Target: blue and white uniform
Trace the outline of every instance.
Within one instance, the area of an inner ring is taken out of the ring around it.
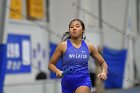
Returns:
[[[65,73],[63,77],[61,82],[62,88],[62,93],[74,93],[75,90],[80,86],[86,86],[90,88],[91,88],[91,82],[88,70],[88,64],[89,56],[90,56],[88,48],[84,40],[83,39],[80,47],[81,48],[75,48],[72,44],[69,38],[66,42],[67,42],[67,46],[66,51],[63,55],[62,60],[63,70],[64,72],[68,70],[69,69],[72,71]]]

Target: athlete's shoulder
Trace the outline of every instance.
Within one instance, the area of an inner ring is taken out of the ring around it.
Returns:
[[[92,45],[89,41],[85,41],[86,45],[89,47],[93,46]]]
[[[85,41],[88,47],[89,51],[92,51],[96,49],[94,45],[90,42],[89,41]]]
[[[61,41],[58,45],[58,49],[64,53],[66,50],[67,42],[65,41]]]
[[[62,48],[66,46],[67,42],[66,41],[62,41],[57,45]]]

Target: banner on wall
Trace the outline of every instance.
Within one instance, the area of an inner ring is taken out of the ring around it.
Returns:
[[[27,0],[27,14],[29,18],[34,19],[42,19],[44,16],[44,5],[43,1],[45,0]]]
[[[12,34],[8,34],[7,45],[7,73],[9,74],[24,73],[30,73],[31,71],[31,43],[30,36],[28,35],[20,35]]]
[[[10,19],[16,19],[17,20],[22,19],[22,0],[11,0],[10,3],[10,7],[9,11],[10,11],[9,15]]]

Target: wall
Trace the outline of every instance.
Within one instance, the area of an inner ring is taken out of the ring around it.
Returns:
[[[44,20],[44,22],[40,22],[28,21],[26,20],[24,15],[23,14],[23,19],[21,21],[17,20],[13,20],[9,19],[9,11],[10,7],[9,9],[10,0],[8,0],[6,7],[6,14],[5,25],[4,34],[4,38],[3,42],[6,43],[7,43],[8,34],[26,35],[29,35],[31,38],[31,57],[32,55],[31,62],[32,60],[31,64],[33,64],[35,67],[33,67],[32,65],[32,67],[31,74],[22,74],[12,75],[10,74],[6,75],[6,79],[5,83],[8,84],[15,83],[28,82],[34,82],[35,78],[35,75],[39,72],[37,71],[39,70],[34,68],[39,66],[36,65],[38,64],[37,63],[39,59],[42,63],[43,62],[44,65],[42,66],[42,70],[46,72],[48,71],[46,71],[47,65],[49,52],[48,52],[49,47],[48,42],[48,32],[43,29],[45,28],[41,28],[36,24],[39,24],[43,26],[47,25]],[[33,56],[33,50],[37,48],[37,46],[38,42],[41,46],[41,49],[44,49],[46,53],[46,57],[44,59],[40,58],[42,57],[41,54],[38,53],[38,59],[37,61]],[[23,80],[23,77],[25,81],[21,81],[22,78]],[[17,82],[15,82],[13,81],[17,80]]]
[[[124,42],[124,37],[129,38],[126,34],[124,34],[126,29],[125,28],[127,23],[126,22],[127,18],[126,20],[128,13],[126,16],[126,10],[128,10],[127,5],[127,0],[116,0],[118,1],[113,0],[109,0],[105,1],[103,0],[103,4],[102,2],[103,8],[103,24],[104,28],[103,26],[104,36],[104,42],[105,46],[108,46],[116,49],[120,49],[124,48],[125,45],[123,44],[127,41]],[[135,4],[136,4],[135,0],[131,2],[131,0],[130,1],[131,4],[132,2],[132,8],[131,12],[132,20],[132,31],[136,32],[137,31],[136,26],[136,11],[135,7],[136,8]]]
[[[76,8],[72,6],[72,2],[73,4],[74,0],[61,0],[57,1],[55,0],[51,0],[50,3],[50,27],[51,31],[55,32],[55,34],[51,34],[51,41],[57,43],[61,40],[61,35],[65,32],[68,31],[68,26],[70,21],[74,18],[76,18]],[[59,34],[60,36],[58,36]]]
[[[137,40],[134,45],[135,45],[135,51],[134,49],[135,54],[135,56],[134,54],[136,65],[135,63],[136,69],[136,75],[135,73],[136,77],[136,80],[138,80],[140,84],[140,66],[139,68],[140,62],[139,63],[140,57],[140,52],[139,47],[140,49],[140,35],[137,39]]]
[[[1,14],[0,21],[0,31],[1,29],[0,34],[0,43],[2,43],[3,37],[3,26],[4,24],[3,25],[4,19],[3,21],[5,14],[4,15],[5,10],[2,8],[6,7],[4,5],[6,4],[3,4],[7,1],[4,0],[0,0],[0,16]]]
[[[31,56],[30,55],[31,60],[30,64],[32,64],[31,71],[30,73],[22,73],[10,74],[6,74],[5,82],[5,86],[4,91],[7,93],[14,93],[24,91],[26,90],[28,93],[35,92],[39,92],[41,93],[43,91],[43,87],[44,83],[41,82],[39,85],[38,83],[35,78],[36,78],[36,75],[40,72],[38,67],[38,63],[40,60],[42,64],[40,68],[40,69],[46,73],[49,78],[49,72],[47,68],[49,59],[49,43],[48,30],[45,29],[50,27],[49,26],[46,21],[46,18],[43,19],[43,21],[31,21],[26,19],[26,10],[24,9],[26,5],[25,4],[25,0],[22,0],[23,4],[23,19],[21,20],[15,20],[9,19],[9,12],[10,6],[9,8],[10,2],[10,0],[7,0],[6,7],[5,6],[6,11],[5,15],[5,24],[3,36],[3,43],[7,43],[7,39],[9,34],[22,35],[26,35],[30,36],[31,40],[31,51],[27,51],[30,52]],[[40,46],[41,52],[38,52],[38,43]],[[35,50],[39,53],[36,53],[36,57],[34,57],[34,50]],[[43,58],[42,56],[45,51],[45,57]],[[53,90],[49,89],[48,92],[50,91],[51,92]],[[45,0],[44,1],[43,5],[44,4],[46,4]],[[44,5],[45,8],[46,5]],[[51,87],[51,82],[50,85]],[[25,52],[27,52],[26,50]],[[23,60],[25,60],[24,58]],[[38,87],[38,91],[37,89]],[[45,13],[45,10],[44,11]],[[37,86],[34,86],[35,85]]]
[[[128,34],[124,34],[127,29],[126,30],[127,25],[126,20],[127,22],[126,16],[127,18],[125,10],[127,10],[128,9],[126,5],[128,0],[105,0],[107,1],[101,0],[103,1],[102,6],[103,4],[103,23],[104,39],[104,45],[112,48],[119,49],[123,49],[127,47],[127,40],[131,38],[133,38],[128,36],[126,35]],[[140,70],[138,66],[140,65],[139,61],[140,59],[140,53],[139,49],[140,43],[139,34],[137,34],[136,19],[136,0],[129,0],[129,1],[132,5],[132,10],[130,10],[131,14],[130,15],[132,19],[131,23],[132,27],[131,29],[134,33],[134,38],[136,38],[136,40],[134,42],[134,52],[135,62],[134,64],[136,68],[137,72],[135,73],[136,75],[135,81],[136,80],[140,78]],[[125,42],[124,40],[125,38]],[[127,14],[128,16],[128,13]],[[139,81],[140,83],[140,80]]]
[[[101,29],[99,29],[99,11],[98,13],[99,9],[98,9],[99,7],[98,0],[89,0],[87,1],[83,0],[79,0],[80,2],[79,6],[77,2],[77,5],[73,7],[76,7],[78,9],[79,13],[78,18],[82,19],[85,25],[86,29],[85,28],[85,33],[87,38],[86,40],[90,42],[97,48],[99,46],[101,46],[102,41],[101,43],[102,38],[100,37],[102,37],[101,33]]]
[[[115,0],[112,1],[110,0],[105,1],[107,2],[103,1],[103,20],[106,22],[110,23],[110,24],[115,26],[117,28],[122,30],[124,26],[124,18],[125,12],[126,0],[119,0],[115,1]],[[104,41],[105,45],[110,47],[115,48],[121,49],[122,47],[122,42],[123,36],[122,34],[118,32],[113,29],[112,29],[104,24],[103,23],[104,28],[103,26],[104,36]],[[119,4],[119,8],[118,6]]]

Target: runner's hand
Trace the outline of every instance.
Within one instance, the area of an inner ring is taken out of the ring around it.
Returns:
[[[60,78],[63,76],[63,71],[60,71],[60,70],[56,72],[56,76]]]
[[[107,74],[105,72],[101,72],[103,73],[98,74],[98,78],[100,78],[102,80],[106,80],[107,78]]]

